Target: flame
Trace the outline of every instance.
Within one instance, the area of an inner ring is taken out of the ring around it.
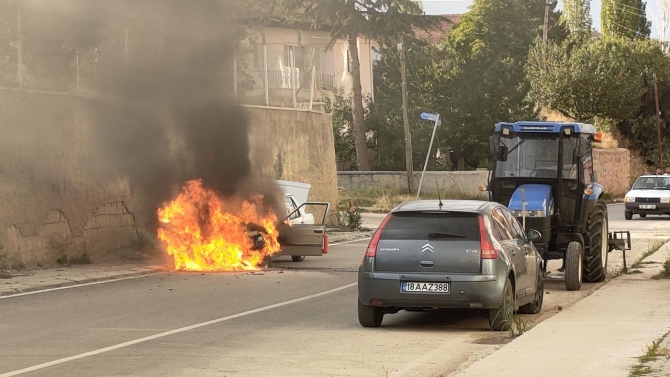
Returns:
[[[214,191],[203,188],[201,180],[187,181],[177,198],[163,206],[157,212],[160,223],[157,237],[165,243],[168,254],[174,256],[176,270],[189,271],[211,271],[256,270],[265,257],[279,252],[281,248],[278,240],[277,219],[276,215],[262,204],[263,195],[256,195],[251,200],[243,201],[236,199],[221,199]],[[255,244],[250,235],[250,230],[259,231],[265,243],[261,250],[255,250]]]

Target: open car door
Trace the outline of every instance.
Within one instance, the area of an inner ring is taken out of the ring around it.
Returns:
[[[314,217],[314,224],[295,224],[291,225],[283,223],[279,228],[279,241],[282,247],[282,251],[277,256],[290,256],[294,257],[315,256],[321,256],[323,251],[324,244],[324,237],[326,229],[325,222],[331,203],[323,202],[307,202],[304,203],[288,215],[287,219],[291,218],[297,213],[306,213],[304,209],[309,208],[310,212]]]

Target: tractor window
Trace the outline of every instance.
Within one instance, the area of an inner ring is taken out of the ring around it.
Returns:
[[[565,179],[577,179],[578,170],[577,165],[575,159],[575,150],[577,149],[579,140],[576,138],[563,138],[562,141],[562,158],[563,170],[562,177]]]
[[[496,165],[495,174],[496,177],[524,177],[547,178],[557,178],[558,143],[556,139],[544,137],[527,135],[529,136],[517,137],[509,139],[502,138],[501,142],[509,149],[507,161],[498,161]]]

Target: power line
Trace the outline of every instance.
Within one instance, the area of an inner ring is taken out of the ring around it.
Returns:
[[[620,27],[644,37],[646,37],[648,38],[649,36],[645,34],[635,30],[631,29],[628,27],[622,25],[612,21],[613,25]]]
[[[636,10],[642,14],[644,13],[646,16],[646,13],[644,9],[635,7],[628,4],[622,3],[618,1],[614,0],[609,0],[614,4],[615,4],[619,5],[623,7],[632,8],[630,9]]]

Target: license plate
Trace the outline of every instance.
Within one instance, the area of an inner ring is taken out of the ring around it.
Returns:
[[[656,209],[656,206],[654,205],[639,205],[639,208],[642,209]]]
[[[416,282],[402,282],[401,292],[416,292],[439,293],[449,293],[449,283],[438,283]]]

